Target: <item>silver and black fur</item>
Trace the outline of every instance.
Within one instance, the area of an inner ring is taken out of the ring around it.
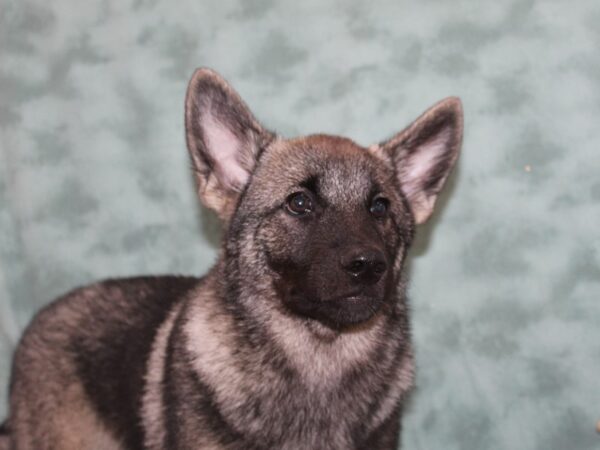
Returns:
[[[403,267],[416,225],[428,219],[437,197],[458,156],[462,135],[462,111],[459,99],[450,97],[433,106],[410,126],[387,141],[364,148],[345,138],[320,134],[286,140],[262,127],[235,91],[215,71],[199,69],[190,82],[186,102],[187,141],[202,201],[222,218],[225,232],[219,260],[204,278],[166,276],[108,280],[70,292],[40,311],[27,329],[15,353],[10,388],[10,415],[0,432],[0,450],[146,449],[309,450],[394,449],[398,447],[402,404],[413,383],[414,371]]]

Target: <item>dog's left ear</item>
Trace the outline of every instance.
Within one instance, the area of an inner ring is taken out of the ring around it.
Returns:
[[[186,114],[185,121],[187,146],[194,165],[200,198],[206,206],[214,210],[223,220],[228,220],[235,209],[239,195],[247,183],[254,168],[259,153],[275,136],[260,125],[238,94],[220,75],[209,69],[204,68],[196,70],[189,84],[186,99]]]
[[[417,224],[424,223],[432,213],[436,199],[458,157],[462,140],[463,120],[462,106],[460,100],[455,97],[450,97],[439,102],[428,110],[403,131],[386,142],[375,147],[377,153],[382,152],[387,159],[392,161],[402,189],[408,201]]]

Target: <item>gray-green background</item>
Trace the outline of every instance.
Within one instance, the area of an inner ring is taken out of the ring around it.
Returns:
[[[231,81],[264,123],[288,136],[320,131],[348,135],[364,145],[390,136],[443,96],[459,95],[464,101],[466,130],[462,158],[432,222],[423,228],[412,257],[411,298],[418,364],[418,388],[404,417],[404,449],[600,449],[600,437],[593,431],[600,414],[600,9],[599,1],[322,1],[204,1],[194,0],[52,1],[0,0],[0,417],[4,413],[11,352],[30,315],[55,296],[75,286],[106,276],[172,272],[201,275],[214,259],[218,237],[214,221],[208,220],[196,201],[183,134],[183,100],[188,79],[196,66],[211,66]]]

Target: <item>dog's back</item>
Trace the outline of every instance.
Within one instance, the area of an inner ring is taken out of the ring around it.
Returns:
[[[142,441],[140,408],[147,362],[154,336],[160,324],[174,305],[181,300],[198,283],[199,279],[180,277],[142,277],[133,279],[110,280],[73,291],[54,302],[40,312],[27,329],[15,354],[11,390],[11,435],[20,448],[52,449],[119,448],[136,449]]]

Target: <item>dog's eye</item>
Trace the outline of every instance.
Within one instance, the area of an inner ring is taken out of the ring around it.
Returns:
[[[289,196],[286,202],[286,208],[289,213],[296,216],[305,215],[313,211],[313,202],[311,198],[306,194],[302,192],[297,192]]]
[[[389,204],[389,200],[385,198],[381,197],[375,197],[372,201],[371,205],[369,210],[372,215],[377,218],[382,218],[387,215]]]

